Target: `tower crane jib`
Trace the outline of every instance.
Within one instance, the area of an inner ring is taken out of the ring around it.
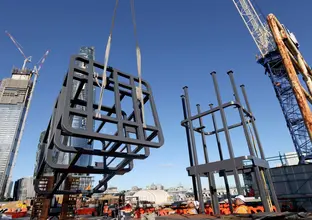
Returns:
[[[5,32],[15,45],[20,52],[24,58],[24,62],[22,68],[22,72],[25,69],[26,65],[29,61],[30,64],[32,58],[31,56],[27,57],[24,53],[22,49],[22,47],[14,38],[8,31],[5,31]]]
[[[263,58],[268,52],[275,50],[275,45],[271,32],[270,32],[266,23],[262,21],[259,15],[256,11],[250,0],[232,0],[243,20],[247,28],[255,42]]]

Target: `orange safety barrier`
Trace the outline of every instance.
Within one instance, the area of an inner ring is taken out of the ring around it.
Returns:
[[[167,215],[167,212],[164,210],[159,210],[158,214],[159,216],[163,216]]]
[[[249,206],[248,207],[248,213],[252,214],[257,213],[257,209],[255,207]]]
[[[257,206],[255,209],[257,213],[260,212],[264,212],[264,210],[263,206]]]
[[[5,212],[6,215],[8,215],[12,216],[13,219],[19,218],[26,217],[27,213],[27,211],[24,211],[20,212]]]
[[[79,208],[81,209],[77,209],[76,212],[77,215],[92,215],[92,213],[96,211],[95,208]]]

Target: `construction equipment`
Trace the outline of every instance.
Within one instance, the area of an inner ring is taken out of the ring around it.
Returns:
[[[25,70],[26,66],[26,64],[31,62],[32,56],[27,57],[24,53],[22,49],[22,47],[13,37],[8,31],[5,31],[5,32],[9,37],[15,45],[20,52],[24,58],[24,62],[22,67],[22,71]]]
[[[278,21],[275,16],[271,14],[267,17],[268,23],[265,22],[261,13],[257,12],[251,0],[232,0],[236,7],[259,50],[261,55],[257,62],[264,66],[266,72],[270,78],[275,92],[280,104],[293,142],[299,158],[299,163],[303,164],[312,158],[312,114],[309,106],[312,102],[311,94],[312,90],[311,80],[312,72],[310,68],[304,60],[298,49],[299,44],[295,36]],[[305,85],[299,80],[297,75],[302,75]],[[308,91],[304,88],[307,87]]]

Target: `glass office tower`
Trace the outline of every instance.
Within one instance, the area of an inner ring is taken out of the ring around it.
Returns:
[[[7,190],[9,184],[11,180],[12,171],[14,167],[17,155],[19,148],[18,143],[21,133],[21,129],[22,123],[24,119],[26,108],[28,102],[29,94],[32,84],[30,80],[31,76],[31,71],[26,69],[22,71],[13,67],[12,76],[13,77],[4,79],[0,83],[0,198],[3,198]]]
[[[71,146],[80,147],[85,147],[92,148],[92,144],[88,144],[88,139],[85,139],[72,137],[69,140]],[[94,47],[81,47],[79,53],[80,55],[85,57],[89,59],[95,59],[95,54]],[[92,161],[92,156],[90,155],[84,155],[80,157],[76,163],[76,165],[81,166],[87,166],[91,165]],[[82,118],[78,116],[74,116],[73,118],[72,125],[74,128],[78,128],[85,129],[86,123],[85,119],[82,119]],[[87,92],[86,88],[83,88],[80,98],[82,100],[86,100]],[[79,85],[78,83],[74,84],[74,94]],[[83,64],[80,65],[83,67]]]

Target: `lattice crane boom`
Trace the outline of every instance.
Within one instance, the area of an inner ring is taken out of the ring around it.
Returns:
[[[294,35],[275,19],[275,22],[271,22],[273,14],[268,16],[268,23],[263,19],[261,14],[256,11],[251,0],[232,0],[235,5],[247,28],[255,42],[262,56],[256,61],[263,66],[272,83],[276,95],[281,107],[295,148],[299,158],[299,163],[305,163],[312,159],[312,129],[311,111],[306,101],[312,103],[312,81],[309,79],[312,72],[311,68],[307,65],[298,49],[299,43]],[[306,86],[303,86],[298,77],[298,75],[303,75]],[[279,25],[278,30],[271,25],[274,23]],[[309,92],[303,88],[307,87]],[[308,97],[304,97],[303,93]]]
[[[275,48],[275,44],[271,33],[268,28],[267,24],[261,20],[260,14],[256,11],[250,0],[233,0],[233,2],[236,7],[246,26],[251,35],[255,42],[263,58],[269,52],[274,50]]]

